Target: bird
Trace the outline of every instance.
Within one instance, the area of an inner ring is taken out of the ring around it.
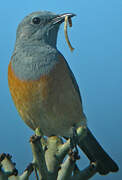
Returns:
[[[73,127],[77,128],[81,126],[82,127],[86,127],[87,131],[86,135],[82,141],[80,141],[79,146],[87,156],[91,162],[97,162],[98,164],[97,171],[102,175],[106,174],[110,172],[115,172],[119,170],[118,166],[107,153],[98,142],[88,127],[85,112],[84,114],[80,91],[76,80],[74,75],[69,66],[65,58],[62,54],[57,48],[57,38],[60,25],[64,22],[66,15],[69,19],[75,16],[75,14],[71,13],[56,14],[52,12],[46,11],[37,11],[39,12],[34,12],[28,15],[22,20],[18,26],[16,34],[16,38],[14,50],[10,61],[8,67],[8,83],[11,95],[15,105],[22,119],[33,131],[37,128],[40,128],[43,134],[48,137],[54,135],[64,137],[68,137],[72,136],[73,132]]]

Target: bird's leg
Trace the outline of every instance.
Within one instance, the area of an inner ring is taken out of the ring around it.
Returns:
[[[73,134],[72,132],[72,136],[70,136],[70,144],[71,152],[72,152],[74,148],[75,150],[74,152],[76,156],[76,159],[79,159],[80,158],[77,146],[78,142],[79,142],[77,133],[76,128],[74,125],[72,128]]]

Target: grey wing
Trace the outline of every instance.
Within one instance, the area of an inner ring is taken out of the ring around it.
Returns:
[[[75,89],[77,92],[78,93],[81,104],[82,106],[82,101],[80,92],[79,87],[78,85],[75,77],[69,66],[67,62],[66,63],[67,67],[69,71],[70,76]]]

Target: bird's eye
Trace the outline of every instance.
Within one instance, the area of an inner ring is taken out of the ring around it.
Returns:
[[[33,23],[35,24],[39,24],[41,20],[40,19],[39,17],[34,17],[32,20]]]

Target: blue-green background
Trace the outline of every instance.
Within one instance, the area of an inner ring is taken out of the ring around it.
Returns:
[[[78,82],[82,96],[84,106],[84,110],[87,116],[88,121],[88,125],[109,154],[115,159],[121,170],[118,173],[109,175],[104,177],[97,175],[92,179],[99,180],[122,180],[122,170],[121,172],[122,162],[122,0],[81,0],[69,1],[64,0],[60,1],[56,0],[25,0],[17,1],[13,0],[9,1],[5,0],[1,1],[0,10],[0,86],[0,152],[6,152],[13,155],[13,160],[17,163],[17,167],[21,173],[26,167],[28,163],[32,160],[32,156],[29,142],[29,138],[33,133],[23,122],[20,118],[15,108],[10,95],[9,92],[7,80],[7,68],[14,46],[17,25],[22,19],[25,16],[29,13],[40,10],[49,10],[57,13],[72,12],[78,14],[73,20],[73,28],[69,29],[69,36],[74,47],[75,47],[75,51],[71,53],[67,45],[64,37],[63,26],[60,29],[58,40],[58,47],[66,58],[72,69]],[[81,168],[85,167],[88,163],[84,155],[81,155],[81,159],[79,163]]]

